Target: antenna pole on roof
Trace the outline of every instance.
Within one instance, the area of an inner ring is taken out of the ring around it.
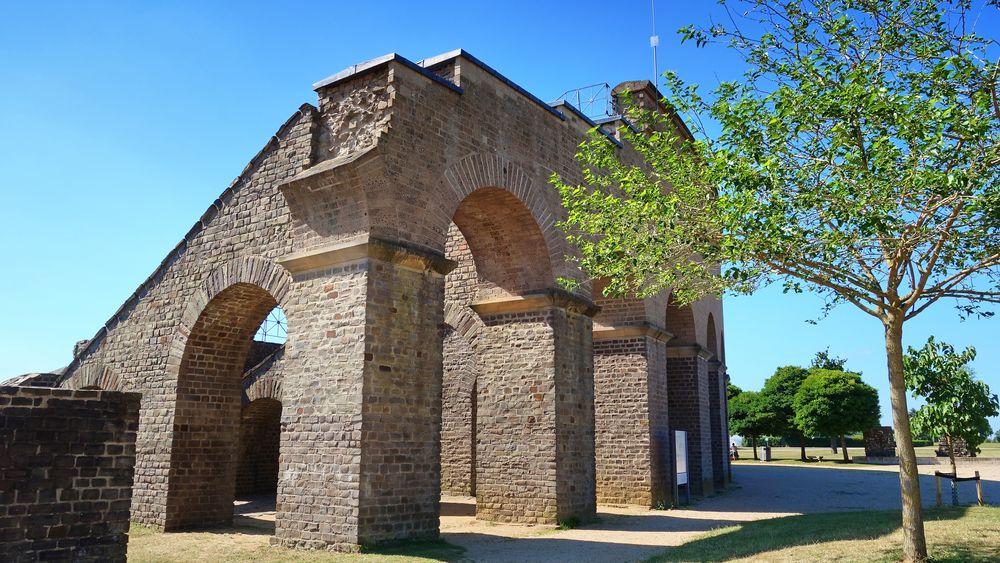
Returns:
[[[654,87],[657,85],[658,68],[657,59],[657,49],[659,42],[659,38],[655,30],[655,0],[651,0],[652,30],[652,34],[650,38],[650,45],[653,50],[653,65],[654,71],[652,80]]]

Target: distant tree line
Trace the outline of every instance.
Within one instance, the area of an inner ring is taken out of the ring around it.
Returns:
[[[845,370],[846,359],[831,357],[826,349],[816,354],[809,368],[794,366],[779,367],[765,382],[761,391],[744,391],[733,385],[728,388],[730,423],[730,432],[750,440],[753,450],[754,459],[758,459],[757,442],[764,437],[790,437],[800,446],[800,460],[806,461],[806,439],[816,436],[827,436],[840,439],[844,460],[849,460],[845,435],[865,430],[879,423],[880,411],[877,390],[861,380],[861,374]]]
[[[800,459],[806,461],[805,448],[808,438],[822,436],[840,439],[844,460],[849,461],[845,436],[876,426],[881,418],[877,390],[861,381],[861,374],[845,370],[846,359],[833,357],[825,349],[815,355],[809,368],[794,366],[779,367],[759,391],[744,391],[730,383],[728,393],[731,432],[750,440],[753,448],[754,459],[758,459],[757,446],[761,438],[790,438],[800,446]],[[954,444],[960,440],[974,456],[980,444],[990,440],[1000,442],[1000,431],[994,432],[987,419],[1000,413],[1000,401],[984,382],[976,380],[969,364],[977,354],[971,347],[959,353],[951,345],[931,339],[920,349],[909,348],[904,358],[905,381],[914,398],[922,398],[926,404],[908,412],[914,441],[928,445],[945,437],[954,474],[956,470]]]

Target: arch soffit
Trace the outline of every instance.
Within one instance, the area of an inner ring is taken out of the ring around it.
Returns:
[[[566,275],[568,270],[564,258],[567,252],[565,238],[556,225],[558,217],[541,193],[543,187],[537,186],[532,175],[521,165],[499,155],[490,153],[473,153],[451,164],[444,172],[445,182],[456,197],[443,209],[446,220],[438,229],[442,242],[446,238],[449,225],[459,206],[471,194],[482,188],[498,188],[510,193],[528,210],[537,225],[546,245],[554,276]]]
[[[168,370],[175,375],[180,365],[187,339],[204,310],[213,299],[227,289],[237,284],[247,284],[257,286],[268,292],[280,306],[285,303],[291,282],[291,275],[275,262],[260,256],[248,255],[234,258],[210,271],[200,286],[188,300],[171,344],[168,361]]]

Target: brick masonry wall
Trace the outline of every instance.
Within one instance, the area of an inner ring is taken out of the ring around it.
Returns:
[[[439,532],[441,411],[443,363],[440,333],[444,307],[444,276],[436,273],[416,272],[393,264],[371,261],[369,273],[366,308],[362,429],[358,526],[358,543],[363,545],[409,539],[437,538]]]
[[[269,493],[275,493],[277,489],[280,435],[281,403],[277,400],[265,398],[253,401],[243,407],[240,426],[240,441],[237,455],[236,496]]]
[[[139,394],[99,391],[78,391],[36,388],[0,387],[0,560],[12,562],[48,560],[97,561],[125,561],[139,410]]]
[[[593,324],[591,316],[553,307],[552,313],[555,332],[555,401],[557,508],[557,519],[561,522],[586,521],[596,516],[594,382],[592,336]]]
[[[366,353],[366,303],[368,291],[368,265],[360,262],[294,276],[289,298],[283,306],[290,327],[284,362],[282,426],[275,541],[281,545],[306,548],[349,548],[359,543],[358,522],[362,449],[362,403]]]
[[[652,457],[650,439],[649,380],[652,374],[646,356],[646,336],[624,339],[602,340],[594,342],[594,386],[596,427],[600,429],[596,436],[596,460],[597,500],[602,503],[652,505]]]
[[[477,433],[477,517],[489,520],[528,523],[554,523],[557,517],[556,428],[555,336],[549,313],[541,312],[490,316],[484,318],[487,327],[480,333],[480,368],[477,390],[479,426]]]
[[[582,343],[590,340],[591,320],[555,307],[541,311],[484,315],[485,329],[480,334],[480,365],[478,391],[477,466],[477,517],[490,520],[526,523],[550,523],[573,518],[586,520],[594,516],[595,500],[593,463],[593,378],[590,363],[591,347]]]
[[[445,276],[446,321],[448,328],[445,332],[443,349],[444,367],[442,402],[441,460],[441,486],[444,493],[458,495],[475,495],[476,435],[477,414],[476,389],[478,360],[475,348],[478,331],[483,323],[468,306],[478,297],[478,278],[472,253],[466,240],[456,225],[451,224],[445,252],[447,258],[456,262],[456,267]]]
[[[668,347],[667,361],[668,405],[670,425],[673,430],[683,430],[688,432],[689,476],[692,494],[707,494],[713,493],[711,422],[709,403],[707,361],[689,346],[677,347]]]
[[[669,506],[673,503],[674,467],[675,452],[673,446],[669,415],[667,351],[667,342],[647,337],[646,346],[649,369],[648,389],[650,438],[650,453],[652,470],[651,479],[651,506]]]
[[[442,399],[441,464],[441,488],[444,493],[458,495],[475,495],[476,431],[477,406],[476,397],[477,363],[472,342],[462,334],[453,329],[449,329],[444,340],[444,373]]]
[[[717,488],[725,487],[728,483],[728,436],[725,406],[726,398],[725,380],[724,373],[720,372],[720,363],[716,360],[709,360],[708,365],[708,390],[710,402],[712,463],[713,480]]]

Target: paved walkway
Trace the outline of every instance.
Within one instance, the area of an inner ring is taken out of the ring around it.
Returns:
[[[599,506],[599,522],[572,530],[560,531],[550,527],[509,526],[475,521],[473,499],[445,498],[442,504],[442,535],[447,541],[465,547],[469,560],[480,562],[621,562],[639,561],[660,552],[666,547],[678,545],[707,530],[740,522],[803,513],[900,508],[898,474],[893,467],[854,467],[846,469],[816,466],[738,465],[734,467],[735,487],[723,494],[701,500],[689,508],[667,511],[653,511],[636,508]],[[959,467],[960,476],[978,469],[984,479],[984,492],[987,502],[1000,503],[1000,464]],[[934,504],[934,478],[925,475],[921,480],[924,505]],[[962,502],[971,503],[975,498],[972,483],[963,483]],[[948,469],[940,466],[921,467],[922,474]],[[945,503],[950,498],[945,489]]]

